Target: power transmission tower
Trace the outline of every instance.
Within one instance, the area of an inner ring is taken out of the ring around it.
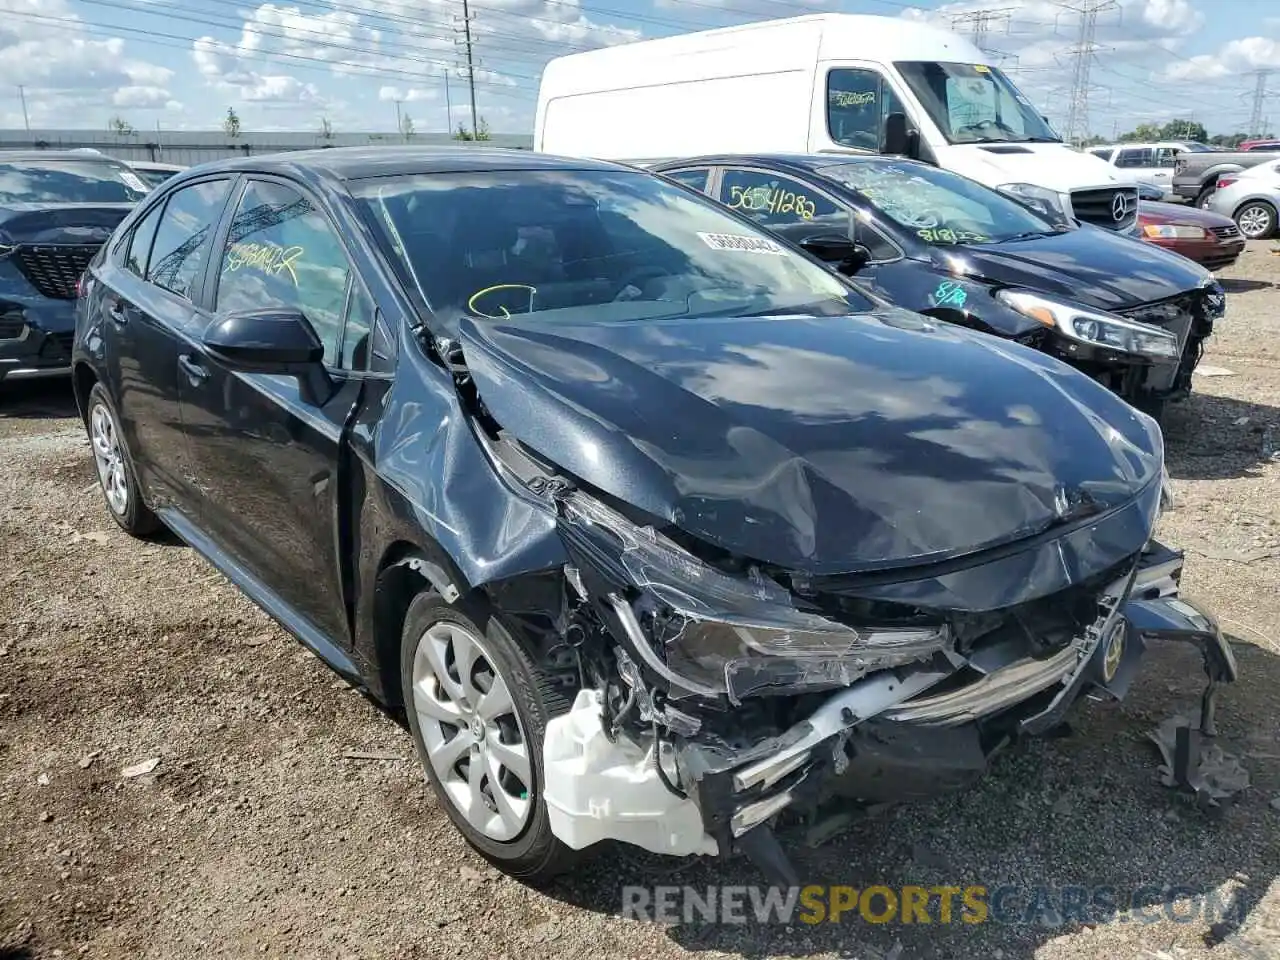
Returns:
[[[970,27],[974,44],[981,50],[1003,56],[1001,51],[991,50],[985,45],[990,24],[994,21],[1003,21],[1008,30],[1010,15],[1019,8],[1007,7],[1006,8],[977,10],[953,15],[951,19],[951,26],[958,31],[964,27]]]
[[[1121,8],[1117,0],[1080,0],[1076,3],[1059,2],[1059,6],[1077,13],[1080,19],[1078,41],[1068,52],[1074,60],[1070,101],[1065,132],[1067,141],[1078,142],[1088,137],[1088,102],[1090,90],[1090,70],[1095,52],[1103,47],[1095,39],[1098,17],[1101,12]]]
[[[1252,107],[1249,125],[1249,133],[1253,136],[1259,136],[1265,134],[1264,127],[1263,109],[1267,94],[1267,78],[1274,71],[1270,68],[1263,68],[1253,72],[1256,79],[1253,95]]]
[[[475,63],[473,57],[473,42],[471,30],[471,24],[474,18],[469,11],[469,0],[463,0],[463,7],[462,26],[464,37],[462,42],[465,46],[468,84],[469,88],[472,125],[472,136],[478,139],[478,123],[475,93]]]

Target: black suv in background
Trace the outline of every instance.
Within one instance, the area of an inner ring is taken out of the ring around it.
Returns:
[[[73,152],[34,151],[30,152],[0,152],[0,381],[68,374],[77,290],[80,275],[112,231],[149,189],[127,165],[106,156]]]

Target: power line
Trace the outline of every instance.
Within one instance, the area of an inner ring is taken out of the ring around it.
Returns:
[[[471,29],[472,16],[469,7],[469,0],[463,0],[463,26],[465,41],[466,59],[471,111],[473,139],[478,139],[479,135],[476,106],[475,85],[475,76],[473,56],[473,45]]]
[[[1010,22],[1011,14],[1020,8],[1008,7],[996,9],[983,9],[952,15],[951,20],[952,27],[958,29],[964,26],[970,27],[974,45],[987,52],[999,52],[986,49],[985,42],[990,23],[994,21],[1004,21],[1007,30]]]
[[[140,34],[139,43],[176,49],[190,53],[196,38],[112,24],[105,24],[73,18],[63,18],[8,10],[6,15],[43,22],[74,33],[81,32],[96,36],[116,37],[121,33]],[[234,55],[244,60],[295,65],[297,69],[322,70],[330,74],[335,66],[343,66],[361,75],[419,81],[424,79],[423,75],[401,70],[340,62],[318,57],[274,51],[237,51]],[[492,87],[488,92],[493,95],[506,96],[518,99],[530,99],[531,93],[515,90],[505,85],[476,80],[477,84]]]
[[[1273,71],[1271,68],[1263,68],[1253,71],[1255,81],[1249,125],[1249,133],[1253,136],[1259,136],[1264,134],[1264,127],[1263,108],[1267,93],[1267,79]]]
[[[1074,60],[1070,103],[1066,126],[1066,140],[1077,142],[1088,137],[1088,101],[1090,90],[1089,74],[1096,50],[1102,46],[1095,41],[1098,15],[1105,10],[1120,9],[1118,0],[1081,0],[1079,4],[1058,3],[1060,7],[1077,12],[1080,16],[1079,41],[1068,51]]]

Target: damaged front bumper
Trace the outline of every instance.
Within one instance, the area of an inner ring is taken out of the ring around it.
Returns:
[[[567,845],[580,849],[607,838],[629,842],[657,852],[679,855],[746,852],[777,881],[794,884],[795,876],[770,827],[786,811],[816,822],[830,809],[920,798],[967,783],[983,773],[992,754],[1014,739],[1053,732],[1079,698],[1124,698],[1151,639],[1190,641],[1201,649],[1207,678],[1199,729],[1179,738],[1184,783],[1200,734],[1213,736],[1214,694],[1219,684],[1236,680],[1235,657],[1212,617],[1178,596],[1182,555],[1152,542],[1131,571],[1101,592],[1097,621],[1059,650],[1028,655],[1026,644],[1007,638],[915,664],[873,672],[825,698],[805,718],[776,734],[744,743],[708,733],[696,719],[649,700],[640,711],[652,722],[652,738],[608,731],[602,723],[600,691],[582,690],[572,712],[548,723],[545,752],[546,795],[553,832]],[[621,653],[624,678],[630,669],[633,690],[642,687],[636,667]],[[662,719],[670,737],[664,740],[657,719]]]

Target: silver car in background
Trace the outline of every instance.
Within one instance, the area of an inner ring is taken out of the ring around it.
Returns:
[[[1280,159],[1266,162],[1239,172],[1220,175],[1216,188],[1208,201],[1208,209],[1234,219],[1242,234],[1248,239],[1264,239],[1276,235],[1280,208]]]

